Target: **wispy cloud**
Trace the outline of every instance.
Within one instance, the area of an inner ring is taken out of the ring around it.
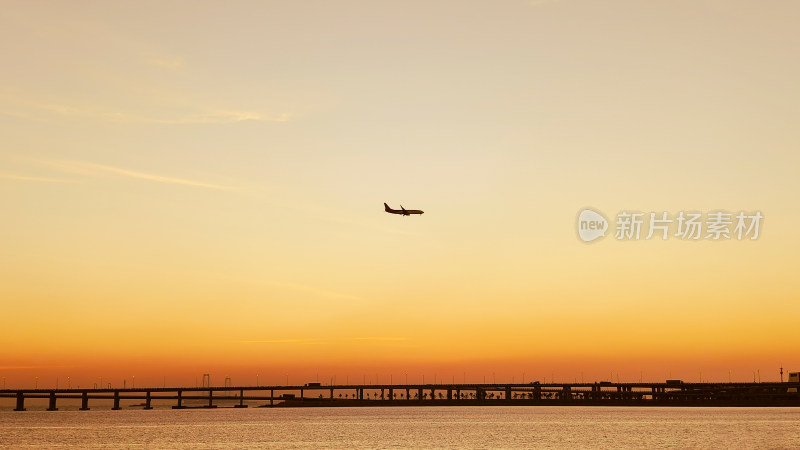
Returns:
[[[528,4],[535,7],[544,5],[548,4],[557,3],[564,1],[565,0],[528,0]]]
[[[15,110],[0,109],[0,115],[22,119],[33,120],[31,116],[28,112],[23,111]]]
[[[267,339],[265,340],[240,340],[234,341],[235,343],[254,344],[319,344],[326,343],[326,341],[315,339]]]
[[[369,337],[359,337],[349,338],[349,340],[356,341],[382,341],[386,342],[407,341],[411,339],[407,337],[402,337],[380,336],[371,336]]]
[[[408,341],[411,339],[407,337],[377,336],[371,337],[351,337],[324,339],[315,339],[311,338],[303,339],[292,338],[278,339],[264,339],[242,340],[237,340],[232,342],[244,344],[308,344],[312,345],[340,343],[357,341],[392,342]]]
[[[151,66],[172,70],[181,69],[184,65],[184,60],[181,58],[165,58],[152,58],[147,60],[147,64]]]
[[[172,177],[138,171],[112,166],[88,162],[72,161],[35,160],[37,163],[51,167],[64,172],[79,174],[88,176],[111,175],[145,180],[160,183],[181,185],[221,190],[233,190],[233,187],[182,178]]]
[[[75,367],[70,365],[0,365],[0,370],[19,370],[42,369],[63,368],[70,367]]]
[[[46,99],[33,100],[19,93],[0,90],[0,115],[33,121],[52,120],[57,117],[116,123],[181,125],[204,124],[231,124],[248,122],[281,123],[292,121],[294,115],[289,112],[268,112],[256,110],[181,103],[165,109],[162,104],[151,108],[120,108],[81,102]]]
[[[316,294],[322,296],[343,299],[357,300],[361,298],[355,296],[341,293],[301,284],[272,281],[267,280],[262,282],[269,285],[286,288],[294,290]]]
[[[175,124],[218,124],[244,122],[250,121],[257,122],[288,122],[292,116],[290,113],[283,113],[272,115],[252,111],[232,110],[214,110],[201,114],[191,115],[178,118],[150,119],[152,123]]]
[[[70,116],[76,116],[85,115],[89,113],[81,110],[77,108],[60,104],[44,103],[40,103],[32,106],[41,110],[61,115]]]
[[[178,114],[171,116],[146,115],[105,109],[91,106],[77,107],[69,105],[53,103],[38,103],[30,106],[34,109],[66,117],[72,117],[123,123],[146,123],[179,125],[184,124],[225,124],[245,122],[287,122],[291,120],[292,114],[288,113],[267,114],[262,112],[245,110],[207,109],[200,112]],[[7,114],[22,118],[27,117],[23,111]]]
[[[385,227],[378,223],[370,222],[361,220],[361,221],[343,217],[336,217],[329,214],[323,214],[318,216],[320,219],[332,222],[363,227],[387,233],[409,236],[418,236],[420,234],[400,229]]]
[[[308,216],[315,219],[332,223],[348,225],[387,233],[411,236],[419,236],[419,234],[402,229],[387,227],[380,222],[376,222],[373,220],[353,219],[353,214],[345,215],[339,210],[331,208],[327,206],[313,204],[292,199],[291,201],[274,201],[273,204]],[[382,205],[378,204],[376,207],[382,211]]]
[[[75,180],[60,179],[44,177],[31,176],[23,175],[19,175],[4,173],[0,173],[0,178],[21,181],[32,182],[55,183],[74,183]]]

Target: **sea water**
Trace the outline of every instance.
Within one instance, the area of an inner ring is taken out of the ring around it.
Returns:
[[[277,408],[158,410],[28,411],[24,412],[0,411],[0,447],[157,448],[377,448],[390,447],[413,448],[724,448],[800,448],[800,408],[730,408],[523,406],[454,406],[448,407]]]

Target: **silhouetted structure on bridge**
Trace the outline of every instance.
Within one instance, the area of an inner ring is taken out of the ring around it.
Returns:
[[[800,406],[800,382],[791,378],[787,383],[685,383],[679,380],[668,380],[663,383],[617,383],[605,382],[583,383],[475,384],[438,384],[324,385],[313,383],[302,385],[268,386],[218,386],[158,388],[44,389],[0,389],[0,397],[16,398],[16,411],[25,411],[25,399],[49,399],[49,411],[57,411],[57,399],[81,399],[81,410],[89,410],[89,400],[113,400],[113,410],[121,409],[122,400],[143,400],[135,406],[151,409],[153,400],[174,400],[173,409],[194,408],[215,408],[224,403],[240,408],[250,406],[244,402],[265,402],[257,406],[268,407],[364,406],[488,405],[609,405],[632,406]]]

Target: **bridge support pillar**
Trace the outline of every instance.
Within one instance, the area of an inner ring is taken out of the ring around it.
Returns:
[[[304,391],[301,387],[300,392],[300,399],[302,400],[304,396]]]
[[[364,399],[364,390],[365,389],[361,388],[359,390],[359,399],[362,400]]]
[[[112,410],[120,410],[120,400],[119,391],[115,391],[114,394],[114,401]]]
[[[448,389],[447,392],[447,398],[448,400],[452,400],[452,389]]]
[[[177,405],[172,407],[174,409],[182,409],[184,408],[182,404],[182,391],[178,390],[177,393]]]
[[[270,406],[274,406],[274,390],[270,390]]]
[[[147,390],[146,395],[145,405],[144,409],[147,410],[153,409],[151,405],[151,392]]]
[[[209,408],[213,408],[214,407],[213,402],[213,391],[211,390],[209,390],[208,399],[208,405],[205,407]]]
[[[16,407],[13,411],[26,411],[26,409],[24,406],[24,395],[22,392],[18,392],[16,396]]]
[[[480,388],[476,388],[476,396],[477,400],[483,401],[486,397],[485,390]]]
[[[512,394],[511,389],[510,387],[506,387],[504,396],[506,400],[511,399]]]
[[[424,389],[420,388],[418,390],[418,400],[422,400],[423,398],[423,390]]]
[[[432,388],[430,394],[431,401],[432,400],[436,399],[435,398],[435,389]]]
[[[88,392],[84,391],[82,394],[81,401],[81,406],[80,410],[81,410],[85,411],[90,409],[88,406]]]
[[[406,400],[410,400],[410,390],[408,387],[406,390]]]
[[[381,389],[381,400],[385,400],[385,394],[384,389]]]
[[[242,388],[240,391],[239,397],[240,395],[240,401],[238,405],[234,405],[234,408],[247,408],[248,406],[243,403],[244,397],[244,391]]]
[[[55,392],[51,392],[50,395],[49,401],[49,405],[47,411],[58,411],[58,409],[56,406],[56,396]]]
[[[334,399],[334,390],[332,387],[330,390],[330,399]]]
[[[390,388],[388,391],[389,400],[394,400],[394,393],[393,388]]]

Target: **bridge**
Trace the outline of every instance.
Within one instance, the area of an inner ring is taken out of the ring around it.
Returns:
[[[669,380],[663,383],[619,383],[605,382],[583,383],[559,383],[425,384],[367,384],[326,385],[311,383],[303,385],[174,387],[43,389],[0,389],[0,398],[16,399],[15,411],[26,411],[25,403],[27,399],[49,399],[47,411],[57,411],[58,399],[80,399],[80,410],[90,410],[90,400],[113,401],[113,410],[120,410],[122,401],[139,400],[139,404],[131,406],[152,409],[154,400],[174,402],[173,409],[230,407],[245,408],[254,402],[261,402],[258,407],[419,406],[454,405],[495,405],[676,406],[800,406],[800,382],[766,383],[686,383],[679,380]]]

